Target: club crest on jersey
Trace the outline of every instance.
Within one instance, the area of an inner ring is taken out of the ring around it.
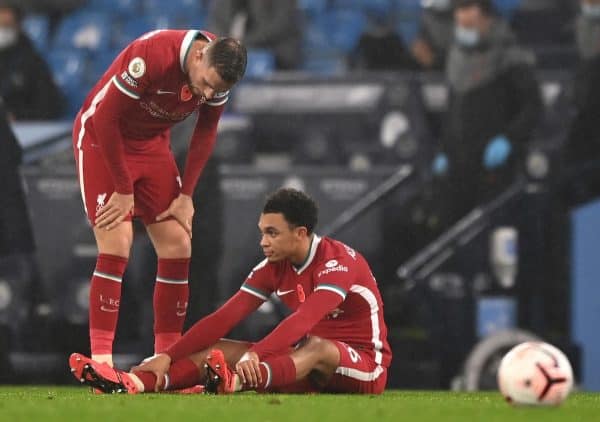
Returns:
[[[102,193],[97,196],[97,202],[96,211],[98,211],[104,207],[106,198],[107,197],[107,193]]]
[[[146,66],[145,61],[140,57],[136,57],[130,61],[128,68],[128,71],[131,76],[135,78],[139,78],[145,74]]]
[[[186,84],[182,86],[180,94],[180,99],[185,102],[191,100],[193,96],[193,94],[187,84]]]

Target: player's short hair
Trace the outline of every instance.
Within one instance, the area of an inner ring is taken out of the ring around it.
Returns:
[[[232,38],[218,38],[210,43],[208,54],[210,65],[214,67],[219,75],[225,82],[233,84],[237,83],[243,76],[245,72],[247,63],[247,51],[245,47],[239,40]]]
[[[295,227],[306,227],[308,234],[312,233],[318,221],[318,207],[315,201],[304,192],[291,188],[281,188],[268,196],[262,212],[263,214],[270,213],[281,213],[289,224]]]
[[[477,6],[484,14],[489,16],[494,14],[495,9],[493,4],[491,0],[454,0],[454,8],[455,10],[468,7]]]

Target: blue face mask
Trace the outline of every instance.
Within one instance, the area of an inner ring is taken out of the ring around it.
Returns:
[[[458,43],[459,44],[465,47],[474,47],[479,43],[480,39],[480,34],[477,29],[467,28],[460,26],[455,26],[455,38]]]
[[[581,8],[583,16],[590,18],[600,18],[600,4],[590,4],[584,3]]]

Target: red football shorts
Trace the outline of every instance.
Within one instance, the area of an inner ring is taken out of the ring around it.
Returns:
[[[286,386],[268,389],[273,392],[292,394],[303,393],[316,393],[320,392],[331,393],[337,393],[380,394],[384,391],[387,380],[387,368],[375,363],[373,352],[354,348],[343,342],[330,340],[338,349],[340,353],[340,363],[335,373],[330,379],[327,385],[323,388],[318,387],[309,377]]]
[[[133,216],[141,219],[146,225],[154,223],[156,216],[166,210],[172,202],[180,193],[181,180],[177,166],[169,146],[169,136],[167,132],[153,139],[145,140],[126,140],[125,155],[126,162],[134,187],[134,207]],[[105,164],[104,158],[94,132],[90,130],[84,130],[79,149],[78,144],[81,132],[81,120],[79,114],[75,121],[73,133],[74,151],[81,191],[86,213],[91,224],[94,225],[96,211],[107,203],[114,190],[114,185],[110,174]],[[126,219],[131,220],[131,215]]]
[[[386,368],[375,362],[372,352],[354,348],[344,342],[336,341],[332,341],[337,347],[340,353],[340,363],[334,374],[325,388],[324,392],[339,393],[380,394],[384,391],[387,380],[387,368]]]

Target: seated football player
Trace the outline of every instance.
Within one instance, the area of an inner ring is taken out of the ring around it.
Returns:
[[[83,383],[105,393],[123,392],[128,393],[170,391],[203,384],[207,392],[230,393],[245,390],[276,392],[325,392],[378,394],[384,391],[391,355],[383,313],[383,305],[376,281],[364,257],[348,246],[331,238],[319,237],[313,230],[317,223],[317,204],[303,192],[292,189],[280,189],[268,197],[258,223],[261,234],[260,244],[266,258],[252,270],[238,292],[212,314],[200,320],[165,352],[148,359],[127,373],[76,353],[70,356],[71,372]],[[274,293],[293,311],[271,333],[256,343],[241,342],[221,338],[266,301]]]

